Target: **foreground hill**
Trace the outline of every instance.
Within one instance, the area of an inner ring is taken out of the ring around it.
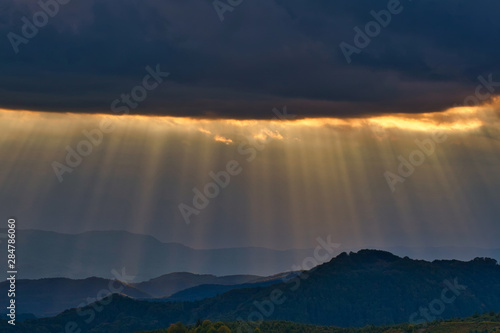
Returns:
[[[36,320],[27,320],[21,328],[28,330],[43,327],[53,332],[61,331],[67,322],[77,323],[82,332],[132,332],[137,330],[160,329],[178,321],[193,323],[199,318],[228,321],[241,320],[283,320],[321,325],[348,327],[362,327],[369,324],[380,325],[398,324],[411,321],[422,322],[426,320],[423,311],[432,316],[428,320],[439,318],[466,317],[478,312],[500,311],[500,266],[492,259],[476,259],[470,262],[450,261],[425,262],[398,257],[386,252],[369,250],[364,250],[357,253],[341,254],[331,261],[286,282],[267,287],[234,290],[212,298],[194,302],[164,303],[141,301],[118,295],[103,300],[103,304],[94,304],[79,310],[69,310],[55,317]]]
[[[470,262],[450,261],[442,261],[426,262],[397,257],[387,252],[364,250],[357,253],[341,254],[329,262],[303,274],[302,278],[271,287],[258,289],[234,290],[222,295],[202,301],[194,311],[198,317],[230,320],[239,318],[256,320],[255,310],[260,312],[265,319],[287,320],[324,325],[351,326],[363,326],[368,324],[383,325],[410,321],[410,316],[422,308],[430,307],[431,302],[441,304],[440,299],[444,296],[448,300],[439,314],[442,318],[464,317],[477,312],[500,311],[500,266],[493,259],[476,259]],[[268,301],[273,293],[283,294],[272,306]],[[412,318],[416,321],[422,320],[422,315],[418,314]]]

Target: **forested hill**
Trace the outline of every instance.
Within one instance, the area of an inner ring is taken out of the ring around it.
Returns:
[[[81,310],[68,310],[56,317],[25,322],[17,327],[19,333],[34,327],[48,327],[50,332],[62,332],[66,323],[74,321],[83,332],[127,332],[164,328],[175,322],[194,323],[198,318],[229,321],[240,320],[282,320],[321,325],[348,327],[362,327],[366,325],[384,325],[408,322],[422,322],[439,318],[465,317],[473,314],[500,310],[500,267],[494,259],[479,258],[469,262],[451,261],[439,261],[429,262],[397,257],[387,252],[368,250],[363,250],[356,253],[343,253],[330,261],[287,282],[267,287],[234,290],[215,297],[195,302],[161,303],[134,300],[130,298],[116,295],[103,301],[98,312],[95,303]]]

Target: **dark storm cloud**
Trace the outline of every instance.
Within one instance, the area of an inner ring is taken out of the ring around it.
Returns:
[[[436,111],[462,102],[465,97],[475,92],[478,76],[492,73],[495,81],[500,81],[500,47],[495,36],[500,29],[497,15],[500,11],[500,2],[491,0],[479,2],[459,0],[427,1],[401,0],[402,11],[358,54],[352,54],[352,62],[348,64],[339,46],[342,41],[354,45],[354,26],[362,28],[373,19],[369,11],[387,9],[388,0],[337,1],[261,0],[245,0],[232,11],[225,12],[222,23],[209,0],[162,1],[152,0],[73,0],[59,8],[59,13],[50,19],[27,44],[20,44],[16,55],[7,35],[11,31],[21,36],[22,16],[31,20],[40,7],[34,1],[4,0],[0,14],[0,107],[71,112],[110,112],[111,102],[140,83],[146,72],[145,67],[160,64],[162,70],[171,73],[167,81],[154,91],[133,113],[242,118],[272,118],[272,107],[286,105],[302,116],[351,116],[387,112],[411,112]]]

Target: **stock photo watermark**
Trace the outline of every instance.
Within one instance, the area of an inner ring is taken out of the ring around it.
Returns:
[[[494,74],[490,73],[487,78],[486,78],[481,75],[477,78],[480,83],[476,86],[474,94],[468,96],[464,99],[463,104],[455,104],[454,107],[465,106],[479,106],[483,102],[487,101],[492,97],[496,87],[500,87],[500,82],[493,81],[493,75]],[[481,92],[484,91],[484,93]]]
[[[111,272],[115,278],[114,280],[110,280],[107,287],[99,290],[94,298],[88,297],[86,301],[78,305],[76,311],[79,317],[82,317],[82,321],[87,325],[93,322],[96,317],[96,312],[98,313],[102,312],[105,306],[110,304],[113,299],[110,295],[122,292],[125,284],[133,282],[136,277],[127,275],[123,267],[121,272],[117,272],[114,268]],[[77,333],[82,331],[79,324],[83,324],[75,321],[68,321],[64,327],[64,333]],[[92,308],[85,308],[90,305]]]
[[[388,171],[383,174],[387,183],[392,192],[396,192],[396,184],[405,182],[406,178],[410,177],[415,171],[415,167],[422,165],[426,160],[430,156],[436,151],[436,144],[445,142],[448,136],[442,132],[436,131],[438,132],[433,133],[432,137],[421,141],[417,139],[414,141],[418,149],[413,150],[409,155],[407,159],[401,155],[397,156],[400,163],[398,167],[398,174]]]
[[[212,4],[218,16],[220,21],[223,22],[225,18],[224,16],[226,12],[233,12],[235,8],[242,4],[244,0],[213,0]]]
[[[7,220],[7,249],[7,274],[8,288],[7,295],[9,300],[7,308],[8,311],[7,316],[9,318],[8,323],[11,325],[15,326],[16,318],[16,286],[17,274],[16,251],[16,231],[17,227],[16,222],[17,222],[16,218],[12,217]]]
[[[292,265],[291,270],[299,273],[299,274],[288,280],[286,276],[282,280],[286,285],[290,285],[289,290],[294,292],[298,290],[302,282],[308,279],[310,275],[303,271],[309,270],[320,264],[327,262],[333,258],[336,251],[334,251],[342,245],[338,243],[332,243],[331,235],[328,235],[325,241],[321,236],[316,239],[319,245],[314,250],[313,256],[308,257],[303,260],[301,265]],[[270,293],[268,298],[260,301],[255,301],[251,304],[257,309],[249,314],[246,321],[239,316],[237,319],[240,325],[237,329],[237,333],[253,333],[255,328],[259,326],[264,320],[266,318],[272,316],[277,306],[284,304],[287,299],[282,288],[276,287]],[[250,322],[254,327],[249,326]],[[319,252],[325,252],[321,255]]]
[[[412,313],[409,318],[409,322],[417,325],[422,323],[425,327],[428,322],[435,321],[446,309],[446,304],[450,304],[454,302],[457,298],[459,296],[467,289],[467,287],[458,283],[458,279],[456,277],[452,282],[446,279],[443,283],[447,286],[443,289],[442,289],[440,297],[435,299],[430,302],[427,307],[420,307],[418,312]]]
[[[72,0],[40,0],[37,2],[40,10],[34,13],[31,20],[24,16],[21,19],[22,25],[19,34],[12,32],[7,33],[7,37],[16,55],[20,52],[19,48],[21,44],[27,45],[26,44],[38,35],[40,29],[44,28],[49,23],[50,19],[55,17],[60,12],[61,6],[68,4]]]
[[[414,173],[416,168],[424,163],[428,157],[435,153],[436,149],[436,144],[443,143],[447,140],[448,136],[442,131],[436,131],[430,136],[432,137],[421,141],[417,139],[414,142],[418,148],[413,150],[406,158],[400,155],[397,158],[400,163],[397,169],[397,173],[389,171],[384,172],[384,177],[390,189],[394,193],[396,190],[396,185],[399,183],[403,183]],[[455,104],[454,107],[466,106],[467,107],[478,106],[490,99],[495,91],[495,87],[500,87],[500,82],[493,81],[493,75],[489,74],[487,78],[480,76],[478,78],[479,84],[475,87],[475,94],[465,97],[463,104]]]
[[[192,189],[194,195],[190,205],[183,202],[177,205],[185,223],[190,225],[192,215],[199,215],[201,211],[207,208],[211,200],[216,198],[230,183],[232,177],[239,175],[243,170],[241,163],[236,160],[231,160],[226,163],[225,169],[216,172],[212,171],[208,173],[212,181],[208,182],[200,189],[196,187]],[[247,136],[245,141],[240,144],[237,149],[238,154],[242,156],[248,156],[244,159],[249,163],[254,161],[258,154],[258,152],[263,150],[273,137],[272,130],[266,129],[262,131],[268,134],[263,138],[264,142],[259,142],[259,139]],[[282,112],[275,108],[272,110],[275,115],[272,119],[276,120],[290,120],[295,118],[295,115],[287,113],[287,108],[285,105]]]
[[[117,128],[110,118],[103,118],[97,128],[82,131],[83,136],[86,138],[81,140],[73,147],[69,145],[65,147],[66,152],[65,164],[54,160],[51,165],[56,176],[61,184],[64,180],[64,174],[73,172],[75,168],[81,165],[85,157],[87,157],[93,152],[94,148],[98,146],[103,142],[104,134],[110,134]],[[170,73],[161,71],[160,64],[157,64],[154,70],[150,65],[145,68],[147,73],[142,79],[142,83],[133,87],[129,93],[124,93],[118,98],[112,101],[110,107],[111,111],[116,115],[130,114],[130,109],[135,109],[147,98],[148,93],[159,87],[159,86]]]
[[[362,50],[369,46],[373,39],[380,35],[382,28],[388,27],[392,20],[393,16],[401,13],[404,8],[400,0],[389,0],[387,4],[387,9],[383,9],[379,11],[371,10],[370,15],[375,19],[366,23],[363,30],[356,25],[353,29],[355,33],[353,40],[353,45],[343,41],[339,45],[340,48],[348,64],[351,64],[353,54],[360,54]],[[407,0],[411,2],[413,0]]]

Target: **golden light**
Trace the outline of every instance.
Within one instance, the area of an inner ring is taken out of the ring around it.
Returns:
[[[1,129],[0,146],[5,157],[0,182],[7,189],[15,188],[14,182],[26,188],[19,197],[25,206],[33,207],[25,216],[36,227],[37,217],[47,213],[47,202],[56,198],[75,211],[85,211],[78,219],[80,230],[106,229],[109,219],[130,231],[154,234],[159,230],[166,231],[160,238],[182,241],[195,247],[205,247],[214,236],[222,246],[249,245],[281,248],[310,246],[318,236],[332,235],[336,242],[353,247],[363,244],[394,244],[395,234],[406,244],[418,244],[431,229],[438,234],[460,235],[472,243],[478,232],[473,223],[478,203],[467,192],[475,190],[473,178],[481,180],[482,186],[493,194],[500,186],[498,171],[500,165],[499,100],[477,107],[459,107],[436,113],[383,115],[358,118],[314,118],[291,120],[253,120],[207,119],[154,116],[58,113],[0,110]],[[219,172],[231,160],[238,160],[243,170],[208,206],[193,218],[193,223],[187,227],[179,214],[178,203],[192,201],[194,188],[201,188],[210,180],[209,172]],[[422,165],[392,194],[383,176],[385,171],[397,172],[400,156],[407,158],[417,147],[414,140],[427,140],[436,131],[444,131],[448,137],[446,142],[438,144]],[[102,143],[93,147],[93,152],[59,183],[52,167],[54,160],[65,164],[68,146],[76,149],[79,142],[86,139],[84,132],[98,128],[102,119],[109,119],[116,129],[103,135]],[[223,239],[226,232],[238,235],[237,240]],[[64,230],[64,220],[72,217],[65,214],[58,224]],[[439,225],[430,225],[436,218],[441,220]],[[219,234],[213,229],[225,231]]]

